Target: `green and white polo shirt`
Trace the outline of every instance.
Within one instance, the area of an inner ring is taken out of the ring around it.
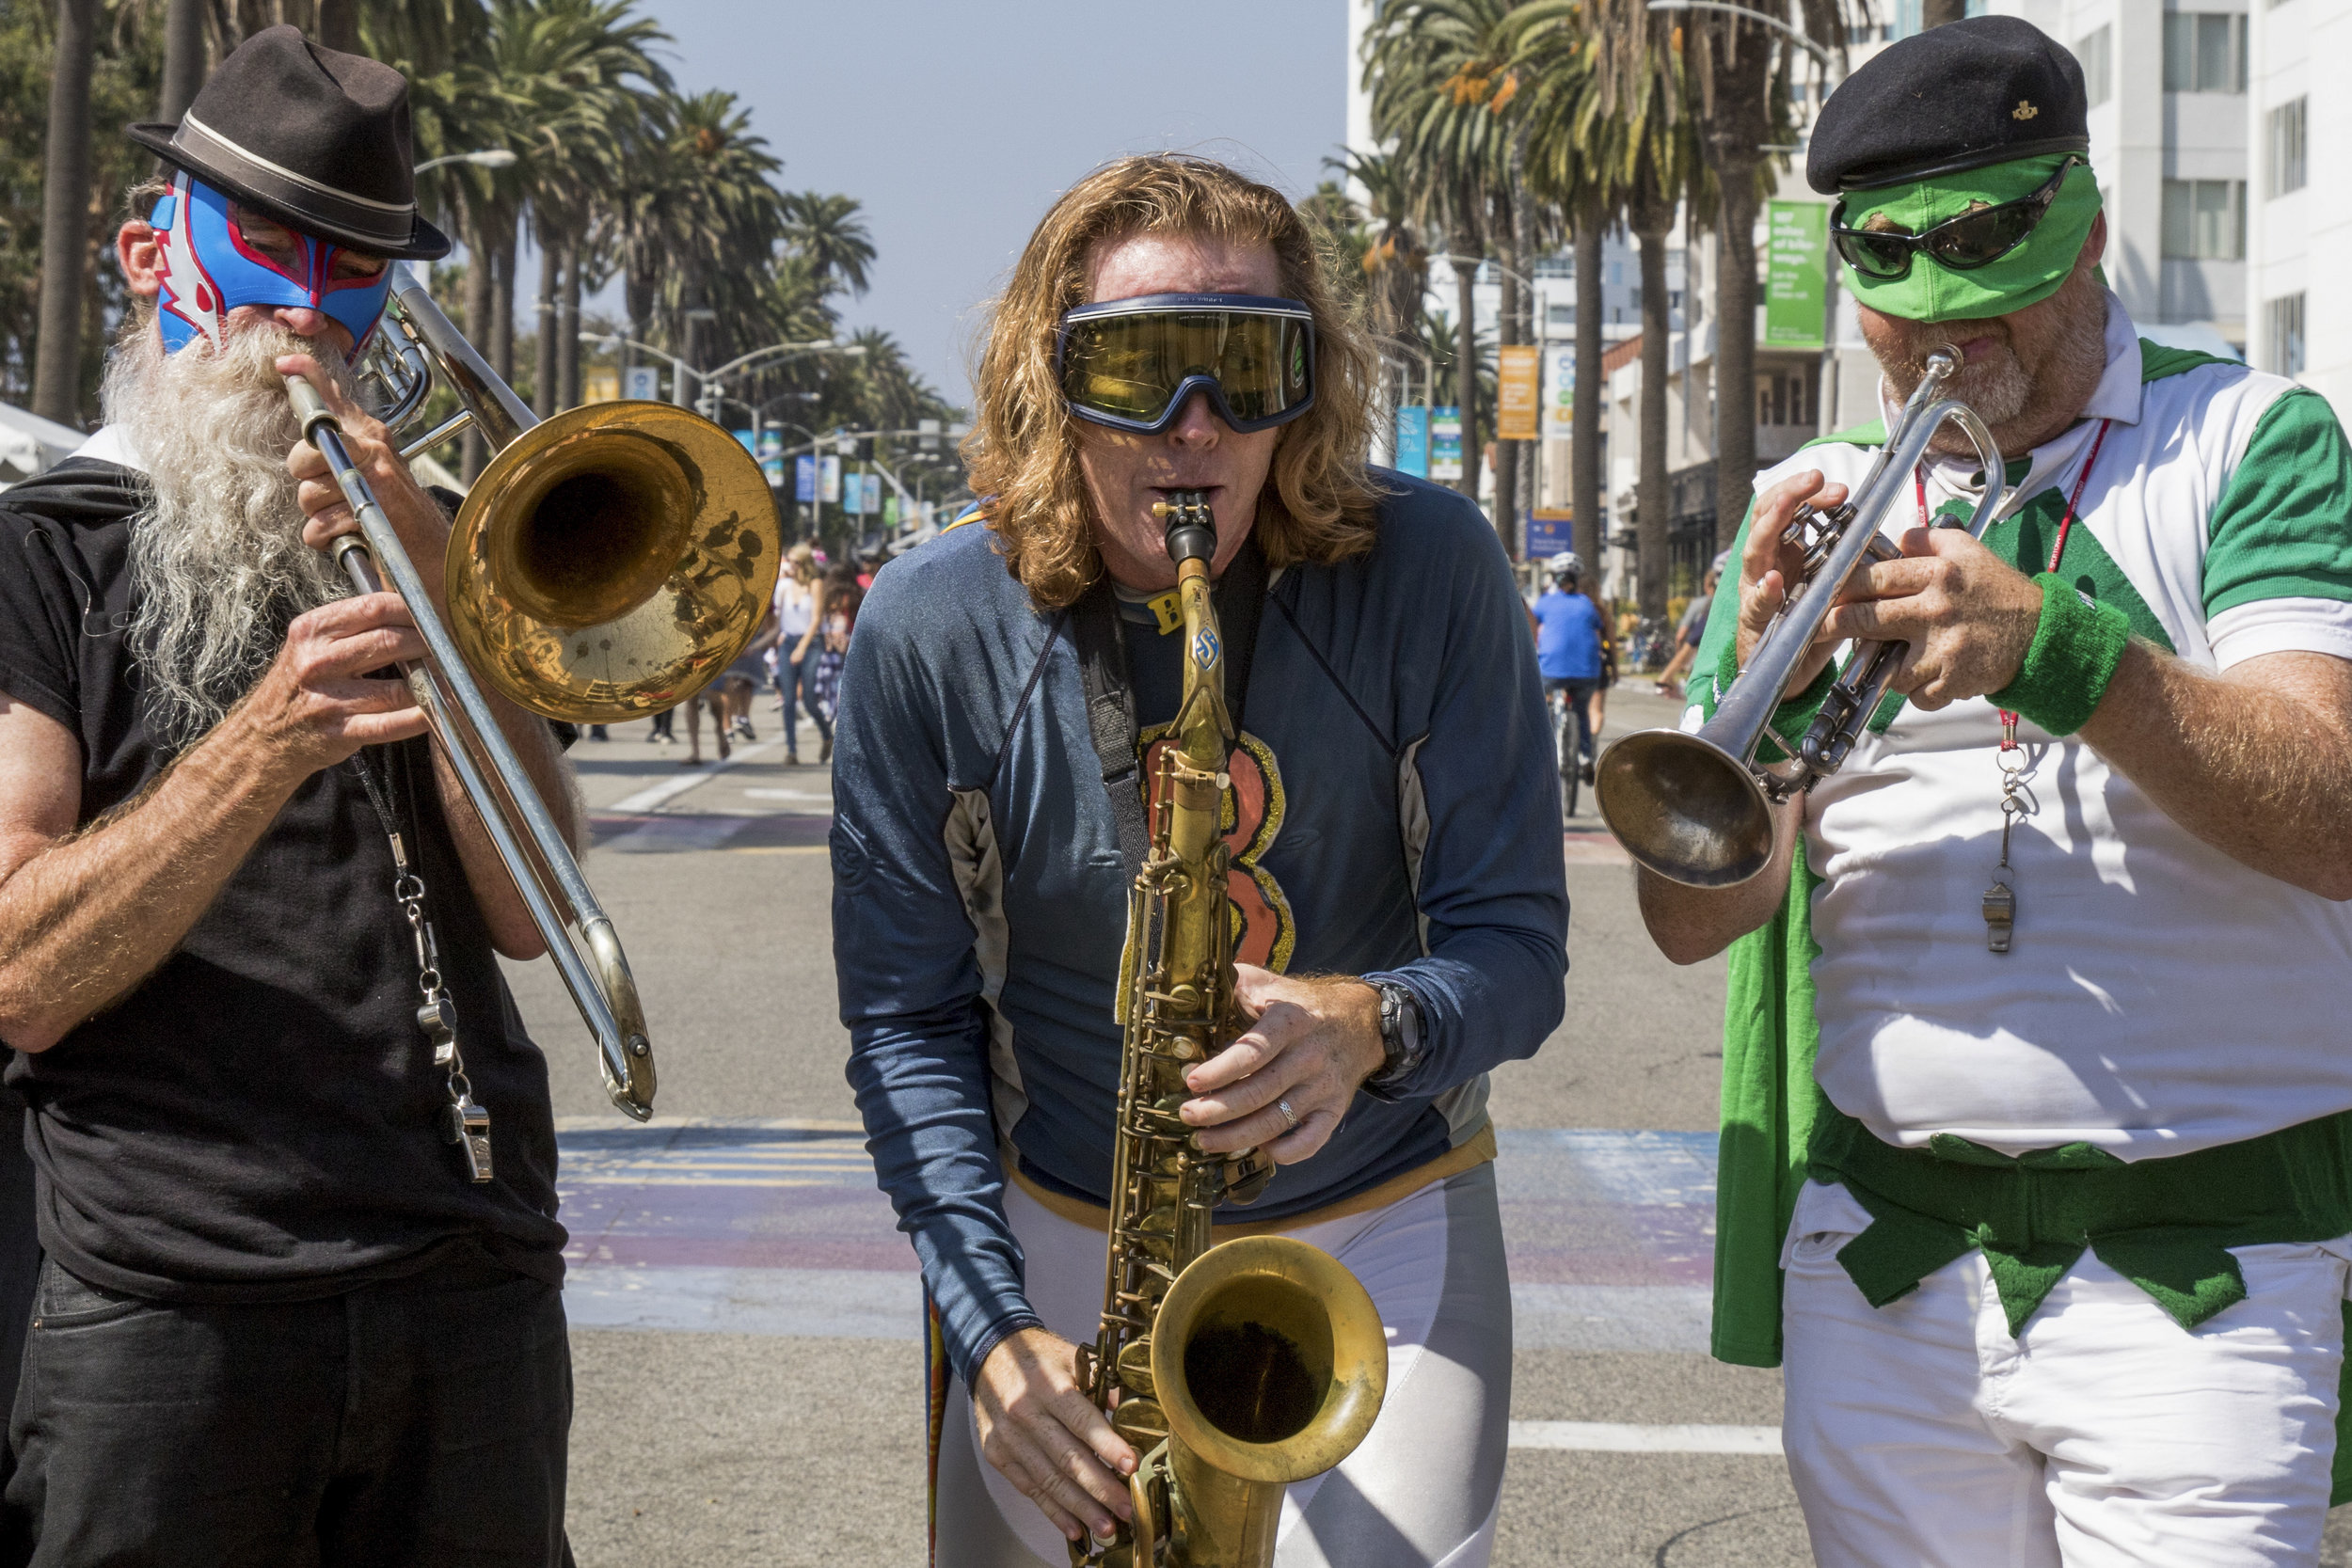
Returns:
[[[1979,901],[2000,858],[1999,717],[1981,698],[1930,713],[1889,703],[1842,771],[1809,792],[1805,826],[1820,1045],[1815,1076],[1832,1102],[1886,1142],[1912,1148],[1948,1132],[2010,1155],[2084,1140],[2127,1159],[2190,1152],[2352,1108],[2352,911],[2256,873],[2191,836],[2088,746],[2023,725],[2033,808],[2010,846],[2018,911],[2012,952],[1990,953]],[[2041,572],[2102,420],[2109,421],[2059,570],[2079,590],[2126,611],[2137,635],[2208,671],[2292,649],[2352,658],[2352,447],[2320,396],[2239,364],[2144,342],[2110,294],[2106,371],[2077,426],[2010,465],[2015,487],[1985,542],[2022,570]],[[1758,489],[1809,467],[1851,484],[1867,469],[1883,426],[1827,438],[1758,477]],[[1935,462],[1926,480],[1931,511],[1968,511],[1974,460]],[[1697,668],[1712,671],[1737,607],[1722,594]],[[1908,499],[1884,521],[1891,535],[1917,523]]]

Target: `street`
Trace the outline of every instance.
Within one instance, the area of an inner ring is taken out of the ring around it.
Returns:
[[[562,1144],[576,1380],[568,1527],[581,1568],[921,1563],[926,1531],[919,1290],[911,1254],[870,1180],[846,1081],[830,959],[826,768],[785,765],[769,697],[754,708],[759,738],[724,769],[685,769],[637,723],[574,751],[597,840],[586,866],[626,941],[658,1043],[660,1117],[648,1128],[626,1122],[605,1103],[590,1048],[549,965],[508,969],[533,1035],[548,1052]],[[1566,840],[1572,912],[1566,1021],[1536,1057],[1498,1072],[1493,1101],[1517,1320],[1512,1445],[1494,1562],[1515,1568],[1803,1564],[1810,1560],[1777,1445],[1779,1373],[1720,1365],[1705,1355],[1722,964],[1674,969],[1642,934],[1623,858],[1600,830],[1587,800]],[[1607,735],[1672,719],[1673,706],[1629,683],[1612,692]]]

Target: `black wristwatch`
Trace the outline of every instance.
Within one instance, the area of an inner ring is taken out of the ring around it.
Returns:
[[[1419,1001],[1409,987],[1394,979],[1372,978],[1367,981],[1380,995],[1379,1028],[1385,1056],[1384,1065],[1361,1085],[1363,1092],[1382,1101],[1394,1102],[1403,1098],[1403,1087],[1420,1066],[1427,1051]]]

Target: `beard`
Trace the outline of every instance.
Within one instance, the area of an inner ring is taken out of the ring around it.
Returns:
[[[1990,353],[1963,362],[1944,384],[1940,396],[1963,402],[1979,415],[1997,437],[2022,419],[2033,421],[2058,401],[2081,398],[2089,389],[2074,385],[2089,367],[2092,386],[2106,365],[2106,311],[2103,289],[2088,267],[2076,270],[2046,302],[2052,309],[2036,321],[2030,365],[2018,351],[2014,317],[1999,317],[1938,324],[1915,323],[1885,316],[1890,341],[1874,344],[1889,389],[1906,401],[1925,377],[1928,355],[1971,338],[1989,335],[1994,341]],[[1939,429],[1929,450],[1946,455],[1973,455],[1976,448],[1963,432],[1948,422]]]
[[[167,355],[148,315],[142,311],[118,343],[100,391],[103,417],[122,431],[145,466],[149,503],[131,522],[128,562],[131,578],[130,645],[146,690],[146,724],[158,746],[175,754],[217,724],[265,672],[294,616],[352,592],[334,562],[301,540],[304,518],[285,459],[303,436],[274,359],[290,352],[310,353],[342,383],[342,357],[328,345],[297,337],[274,324],[252,324],[231,333],[219,353],[203,341]]]

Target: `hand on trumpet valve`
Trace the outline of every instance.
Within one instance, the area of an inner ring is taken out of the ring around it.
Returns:
[[[1900,542],[1901,559],[1869,563],[1857,573],[1824,625],[1824,638],[1899,641],[1909,645],[1891,684],[1915,705],[1929,711],[2003,689],[2015,679],[2040,624],[2043,591],[2033,579],[2008,564],[1962,528],[1907,530]]]
[[[336,417],[348,455],[371,487],[438,606],[442,604],[442,560],[450,530],[450,520],[414,478],[386,427],[358,405],[310,355],[298,354],[280,356],[275,363],[280,374],[300,375],[317,388]],[[297,503],[305,514],[304,542],[315,549],[328,550],[334,538],[358,531],[358,525],[326,460],[309,440],[297,442],[287,458],[287,468],[297,483]]]
[[[1788,477],[1756,498],[1740,565],[1738,652],[1740,668],[1747,668],[1758,641],[1786,602],[1790,588],[1805,579],[1807,553],[1803,530],[1789,527],[1805,506],[1823,513],[1846,500],[1847,490],[1843,484],[1826,483],[1818,469]],[[1818,640],[1790,680],[1790,691],[1802,690],[1813,681],[1830,656],[1837,639],[1825,636]]]

